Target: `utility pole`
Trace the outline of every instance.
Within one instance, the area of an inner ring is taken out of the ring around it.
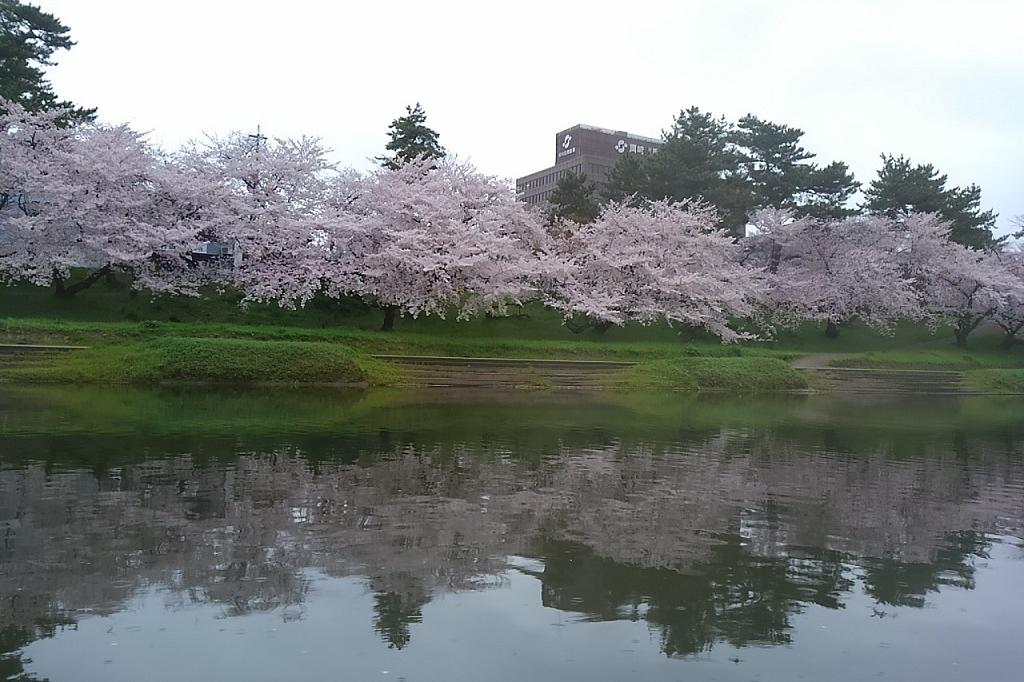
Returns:
[[[261,134],[261,128],[258,123],[256,133],[247,135],[249,138],[254,140],[255,148],[256,151],[259,152],[261,142],[265,142],[268,138]]]
[[[246,136],[254,142],[254,152],[251,161],[252,174],[244,181],[249,189],[250,195],[257,204],[261,203],[258,195],[262,190],[261,186],[260,167],[261,162],[260,153],[260,144],[266,142],[268,138],[261,133],[261,127],[258,123],[256,133],[251,133]],[[240,258],[241,252],[236,246],[236,259]],[[250,215],[250,221],[255,219],[255,215]]]

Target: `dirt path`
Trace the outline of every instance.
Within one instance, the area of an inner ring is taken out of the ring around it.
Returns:
[[[835,367],[831,364],[839,359],[854,356],[849,353],[813,353],[798,358],[792,362],[793,366],[805,372],[814,390],[827,392],[887,394],[954,395],[972,392],[965,384],[959,371],[885,368]]]
[[[500,388],[533,387],[598,388],[614,384],[620,374],[636,364],[631,362],[541,359],[375,355],[374,358],[403,366],[403,379],[412,385],[423,386]]]
[[[803,369],[813,369],[830,367],[832,362],[839,359],[849,357],[854,354],[848,353],[810,353],[797,358],[791,363],[794,368]]]

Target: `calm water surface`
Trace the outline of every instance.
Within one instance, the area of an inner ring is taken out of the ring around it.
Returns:
[[[768,399],[559,394],[134,391],[123,389],[0,389],[0,679],[68,681],[151,680],[589,680],[1024,680],[1024,400],[984,398],[773,397]]]

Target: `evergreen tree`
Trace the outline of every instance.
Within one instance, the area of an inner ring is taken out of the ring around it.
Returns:
[[[950,238],[957,243],[976,249],[995,247],[1001,240],[994,237],[992,231],[995,225],[996,214],[990,210],[981,211],[981,189],[976,183],[964,188],[957,187],[947,188],[948,176],[939,172],[932,164],[914,164],[905,156],[882,155],[883,165],[865,193],[864,208],[870,212],[896,217],[913,213],[936,213],[951,224]]]
[[[860,211],[849,207],[849,201],[861,186],[844,162],[836,161],[820,168],[815,167],[810,173],[808,180],[795,207],[797,214],[809,216],[819,219],[839,219],[855,215]]]
[[[735,231],[741,231],[754,201],[739,172],[740,154],[733,143],[734,127],[723,117],[716,117],[693,106],[680,113],[657,153],[644,159],[648,166],[648,183],[645,194],[647,198],[656,200],[666,198],[678,201],[692,198],[704,200],[717,208],[723,226]]]
[[[642,199],[682,201],[688,199],[700,199],[715,206],[719,213],[721,225],[737,232],[741,231],[748,212],[754,205],[753,198],[740,173],[740,156],[733,142],[734,128],[724,117],[715,117],[694,106],[680,112],[656,153],[642,157],[635,162],[623,160],[613,173],[608,191],[610,196],[620,198],[633,194]]]
[[[42,68],[54,64],[52,56],[55,51],[71,48],[74,44],[68,34],[70,30],[55,17],[36,6],[23,3],[18,0],[0,0],[0,97],[17,103],[30,111],[42,111],[57,108],[68,108],[72,110],[72,119],[89,119],[94,115],[95,109],[76,108],[68,102],[58,100]]]
[[[603,188],[602,195],[605,200],[620,203],[629,201],[637,193],[643,193],[647,183],[646,166],[643,162],[647,157],[640,156],[633,154],[623,154],[611,171]]]
[[[810,160],[816,156],[799,145],[804,132],[797,128],[762,120],[750,114],[740,119],[733,139],[741,151],[740,169],[759,208],[791,209],[799,215],[810,215],[821,218],[840,218],[855,214],[845,204],[860,186],[843,162],[834,162],[821,169]]]
[[[426,113],[418,102],[413,106],[406,106],[406,115],[393,120],[389,127],[390,141],[385,145],[388,151],[393,152],[393,156],[377,157],[386,168],[395,169],[404,163],[419,157],[430,158],[444,158],[447,152],[438,142],[439,134],[426,125]]]
[[[740,119],[733,139],[741,151],[740,167],[760,208],[793,208],[798,194],[807,186],[814,166],[806,162],[814,156],[798,144],[804,132],[797,128],[762,120],[749,113]]]
[[[560,218],[569,219],[581,224],[592,223],[600,213],[601,209],[595,184],[587,183],[584,176],[570,172],[561,178],[549,198],[551,208],[548,213],[549,221],[553,222]]]
[[[698,198],[714,205],[719,212],[722,226],[740,232],[753,208],[780,208],[819,218],[841,218],[857,214],[846,205],[860,187],[845,162],[834,162],[821,168],[812,161],[815,155],[801,146],[802,129],[763,120],[751,114],[742,117],[736,125],[692,107],[681,112],[655,154],[642,157],[623,156],[610,174],[604,193],[606,200],[623,201],[634,195],[645,200]]]

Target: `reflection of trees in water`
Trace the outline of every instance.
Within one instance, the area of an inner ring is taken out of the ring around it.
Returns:
[[[973,590],[975,583],[975,571],[974,562],[976,558],[989,559],[988,551],[991,544],[984,534],[973,529],[948,533],[944,543],[936,550],[934,560],[927,562],[914,561],[906,562],[891,557],[869,558],[862,560],[866,592],[882,605],[924,607],[926,594],[947,586]]]
[[[690,655],[710,649],[717,640],[740,646],[751,644],[784,644],[790,642],[791,617],[813,604],[832,609],[843,608],[842,596],[854,588],[858,576],[865,584],[865,589],[879,604],[924,607],[926,594],[944,587],[974,588],[974,558],[986,558],[989,543],[981,533],[969,531],[949,534],[944,544],[937,548],[935,562],[903,562],[893,558],[859,558],[836,551],[817,548],[793,548],[780,556],[768,557],[757,554],[739,534],[720,535],[705,559],[683,572],[619,562],[596,556],[591,548],[577,543],[548,540],[539,543],[531,550],[543,559],[543,571],[529,572],[541,581],[543,605],[577,613],[599,620],[644,618],[660,634],[662,650],[669,655]]]
[[[421,608],[429,601],[429,596],[422,594],[414,594],[394,592],[377,592],[374,596],[374,629],[391,648],[402,649],[408,644],[411,638],[410,631],[410,624],[422,622]]]
[[[920,606],[929,590],[973,586],[973,556],[985,556],[987,531],[1002,523],[1019,532],[1024,514],[1019,499],[1024,470],[1020,459],[982,441],[965,443],[966,457],[934,445],[897,459],[884,452],[842,455],[816,444],[727,430],[682,444],[573,446],[543,459],[453,443],[419,448],[401,439],[377,456],[362,455],[359,466],[306,456],[305,450],[286,448],[214,460],[168,455],[107,466],[52,470],[42,463],[0,471],[0,522],[3,526],[0,626],[39,637],[38,622],[57,622],[81,612],[112,613],[142,585],[166,585],[170,609],[193,603],[219,604],[227,617],[278,608],[284,618],[299,618],[311,586],[308,568],[339,576],[362,575],[374,594],[374,628],[391,647],[405,647],[431,596],[443,591],[475,589],[500,581],[512,553],[540,556],[544,604],[598,618],[643,618],[660,632],[666,654],[701,652],[719,640],[735,644],[788,642],[792,616],[811,603],[837,609],[858,575],[879,603]]]
[[[41,618],[31,625],[21,625],[11,624],[0,627],[0,678],[9,682],[46,682],[46,680],[26,674],[23,666],[31,660],[25,658],[19,650],[36,640],[53,637],[58,630],[67,627],[74,627],[75,623],[71,618],[65,617],[56,622]]]
[[[799,552],[788,558],[765,558],[753,554],[738,535],[721,537],[706,559],[686,573],[659,568],[644,568],[600,558],[584,545],[549,541],[539,544],[536,550],[545,557],[543,570],[535,574],[543,583],[542,598],[545,606],[583,613],[594,619],[643,618],[661,634],[662,649],[669,655],[686,655],[704,651],[717,641],[726,641],[736,646],[789,642],[790,617],[810,603],[838,609],[840,596],[854,585],[843,566],[841,555],[829,551]]]

